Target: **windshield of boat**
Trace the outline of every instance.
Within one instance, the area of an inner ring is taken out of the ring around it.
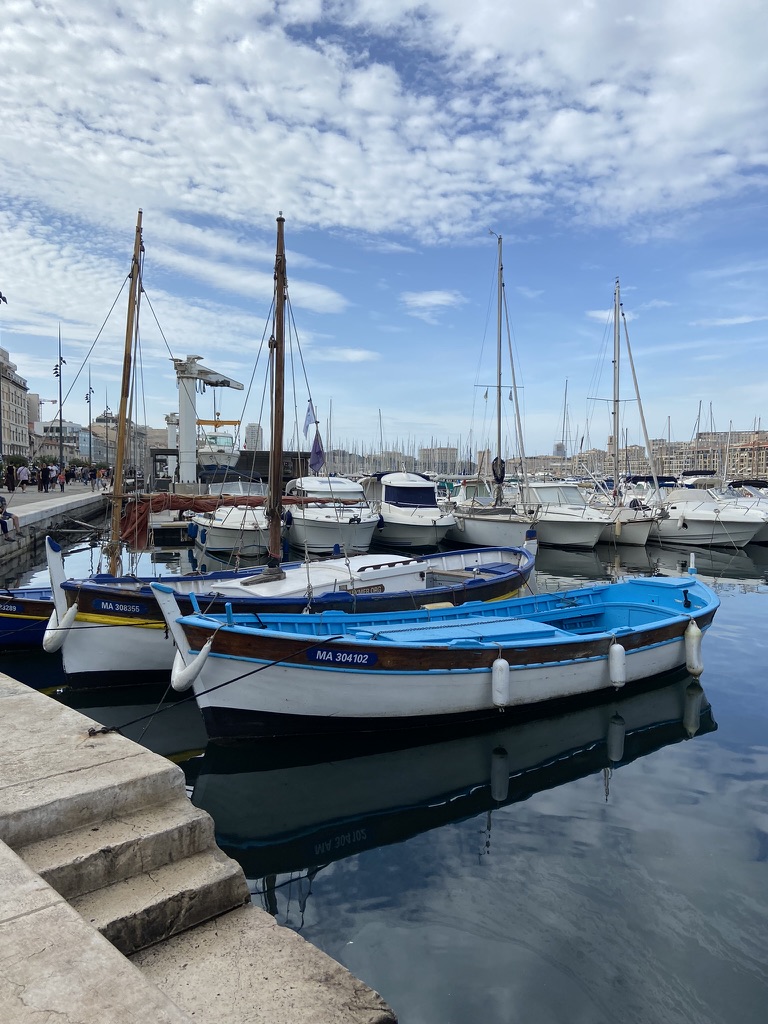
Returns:
[[[402,507],[437,507],[435,485],[405,487],[388,484],[385,487],[384,501]]]
[[[578,486],[574,484],[552,483],[541,484],[537,483],[530,488],[535,500],[542,502],[554,503],[562,505],[584,505],[587,501]]]
[[[229,449],[234,449],[234,439],[232,435],[228,434],[209,433],[205,435],[205,444],[211,447],[220,449],[224,448]]]

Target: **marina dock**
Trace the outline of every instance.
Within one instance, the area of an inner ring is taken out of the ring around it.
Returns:
[[[38,491],[36,487],[28,486],[24,492],[20,487],[9,493],[5,488],[1,492],[7,503],[7,512],[18,519],[18,526],[8,520],[8,540],[0,539],[0,568],[11,567],[16,563],[45,558],[44,540],[47,533],[77,525],[77,521],[93,521],[97,527],[100,514],[107,515],[107,492],[94,491],[80,483],[66,484],[64,490],[51,486],[48,492]]]
[[[396,1016],[380,997],[331,958],[251,904],[243,870],[216,846],[210,815],[190,804],[179,767],[116,733],[101,732],[97,722],[0,673],[0,879],[0,1018],[7,1024],[32,1024],[61,1015],[74,1024],[141,1021],[296,1024],[324,1021],[354,1024],[393,1024]]]

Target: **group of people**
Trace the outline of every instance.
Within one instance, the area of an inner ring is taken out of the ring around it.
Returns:
[[[17,487],[23,494],[29,485],[37,485],[38,491],[47,493],[58,485],[62,493],[68,484],[80,483],[93,491],[102,490],[106,491],[111,483],[111,472],[108,468],[91,466],[76,466],[64,468],[54,464],[29,467],[25,465],[16,466],[8,463],[4,472],[0,472],[0,486],[4,485],[10,494],[14,493]],[[19,526],[18,516],[9,511],[7,498],[0,493],[0,528],[3,540],[11,541],[10,526],[17,530]]]
[[[38,491],[48,493],[51,488],[58,485],[62,493],[68,484],[81,483],[86,486],[90,485],[91,490],[106,490],[111,482],[111,474],[109,469],[103,467],[98,469],[94,466],[78,466],[62,468],[55,464],[48,464],[30,469],[27,465],[16,466],[9,464],[6,468],[2,481],[10,494],[18,487],[24,493],[27,486],[36,483]]]

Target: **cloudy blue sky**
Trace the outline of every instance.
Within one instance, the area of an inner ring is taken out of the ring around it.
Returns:
[[[702,427],[746,429],[768,425],[766,194],[768,155],[768,21],[759,0],[653,0],[624,4],[547,0],[534,3],[451,0],[132,0],[113,5],[94,0],[5,0],[0,29],[0,239],[0,340],[34,391],[55,397],[56,331],[61,324],[67,389],[102,326],[129,270],[137,210],[143,208],[146,295],[141,334],[146,421],[158,427],[178,401],[165,338],[174,356],[200,354],[205,364],[245,382],[251,377],[271,298],[276,214],[285,215],[290,297],[311,391],[323,426],[332,412],[333,441],[348,447],[428,443],[477,444],[492,433],[493,408],[483,393],[495,380],[494,231],[504,237],[504,268],[527,452],[544,454],[561,437],[605,447],[611,385],[609,312],[618,275],[651,436],[692,437],[700,405]],[[125,293],[89,359],[97,407],[118,402]],[[227,418],[259,419],[260,398],[229,391],[217,403]],[[87,422],[85,370],[63,407],[67,417]],[[630,441],[640,441],[636,406],[626,400],[622,420]],[[295,401],[302,421],[308,395],[302,381]],[[198,404],[201,415],[213,412],[210,390]]]

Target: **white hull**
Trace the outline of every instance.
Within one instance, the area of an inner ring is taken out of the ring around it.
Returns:
[[[652,531],[652,538],[678,545],[735,547],[742,548],[752,541],[760,526],[754,522],[724,521],[716,517],[711,517],[701,520],[692,512],[683,516],[671,517],[657,523]]]
[[[235,553],[245,557],[257,557],[267,553],[269,542],[269,530],[265,513],[262,508],[248,508],[234,506],[220,508],[209,515],[199,514],[193,517],[192,521],[199,529],[194,543],[205,552]]]
[[[605,511],[611,521],[604,527],[600,537],[600,543],[618,544],[634,546],[645,546],[649,539],[652,527],[655,521],[653,517],[635,513],[635,511],[621,506],[615,509]]]
[[[409,718],[469,714],[494,710],[491,670],[435,670],[391,673],[271,664],[238,658],[210,656],[194,685],[196,698],[205,718],[206,710],[217,708],[227,711],[302,717],[337,717],[366,719]],[[509,709],[612,689],[607,656],[576,662],[543,664],[511,668]],[[630,683],[673,670],[686,662],[684,639],[679,638],[626,653],[626,681]]]
[[[316,554],[329,553],[337,547],[343,552],[359,554],[367,553],[379,521],[378,516],[369,513],[351,512],[347,508],[335,511],[333,506],[326,506],[325,510],[308,510],[304,512],[295,508],[291,510],[291,522],[285,533],[290,544],[298,550]]]
[[[385,525],[376,535],[376,543],[404,550],[412,548],[425,548],[437,545],[444,540],[448,531],[456,523],[453,515],[442,515],[430,516],[418,510],[412,514],[404,513],[400,509],[389,510],[382,506],[381,513]]]
[[[561,518],[544,514],[536,520],[536,528],[538,541],[540,545],[556,547],[592,549],[598,544],[605,525],[602,521],[596,520],[575,518],[571,519]]]
[[[200,450],[197,451],[197,463],[200,468],[207,471],[213,471],[224,469],[234,468],[239,460],[239,452],[229,453],[222,453]]]
[[[525,543],[527,531],[532,528],[530,523],[509,517],[466,513],[456,510],[453,514],[457,523],[448,529],[446,539],[473,547],[513,546],[520,547]]]

